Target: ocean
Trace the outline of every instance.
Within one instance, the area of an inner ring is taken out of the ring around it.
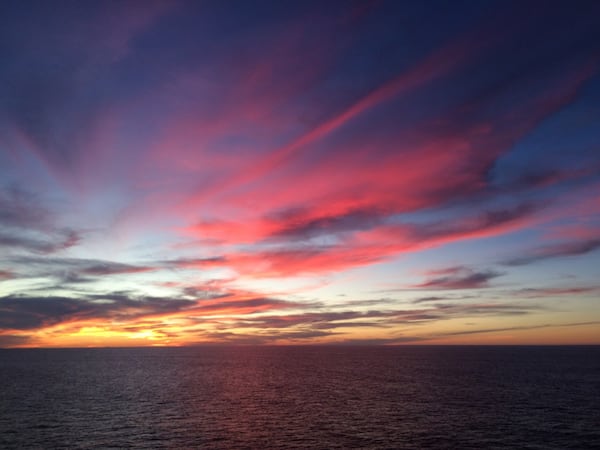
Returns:
[[[180,348],[74,349],[0,349],[0,449],[184,449],[205,448],[226,449],[353,448],[376,449],[476,449],[499,448],[537,449],[600,448],[600,347],[424,346],[290,346],[205,346]]]

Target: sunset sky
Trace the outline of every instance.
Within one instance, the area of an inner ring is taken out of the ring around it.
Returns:
[[[0,4],[0,347],[195,345],[203,343],[268,344],[356,343],[411,344],[600,344],[600,1],[252,1],[13,1]]]

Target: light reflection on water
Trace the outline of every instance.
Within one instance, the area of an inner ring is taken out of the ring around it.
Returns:
[[[0,350],[0,448],[456,448],[525,447],[562,448],[591,448],[600,444],[600,347],[198,347],[192,348]]]

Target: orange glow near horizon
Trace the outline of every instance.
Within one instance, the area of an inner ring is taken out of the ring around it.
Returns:
[[[501,320],[489,321],[483,326],[462,330],[450,321],[446,326],[436,323],[433,328],[425,323],[416,322],[411,325],[392,326],[388,324],[383,328],[376,323],[356,328],[357,321],[329,322],[327,328],[336,328],[335,335],[309,336],[306,324],[295,325],[301,316],[292,314],[288,316],[254,315],[246,316],[242,312],[234,316],[219,315],[191,320],[184,319],[180,316],[156,318],[139,322],[117,323],[108,321],[92,320],[46,327],[23,335],[28,337],[28,342],[11,346],[17,348],[123,347],[168,346],[184,346],[210,344],[233,344],[306,345],[366,343],[386,345],[573,345],[600,344],[598,333],[598,323],[549,324],[511,327]],[[274,319],[279,322],[279,328],[257,328],[256,324]],[[18,338],[19,333],[9,332],[4,334]]]
[[[563,27],[556,8],[532,9],[501,2],[471,2],[441,14],[410,2],[370,2],[368,9],[350,2],[334,2],[323,9],[314,2],[236,7],[160,1],[150,6],[128,1],[94,5],[99,14],[88,14],[63,2],[52,11],[14,2],[0,19],[3,25],[0,118],[0,347],[183,346],[207,343],[292,345],[299,344],[600,344],[600,127],[600,63],[595,23],[583,14],[569,14]]]

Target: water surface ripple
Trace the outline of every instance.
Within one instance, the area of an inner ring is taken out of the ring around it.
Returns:
[[[537,449],[600,448],[600,347],[222,347],[182,348],[78,349],[34,349],[0,350],[0,449],[119,449],[256,448],[263,449],[310,448],[444,448],[461,449],[508,448]]]

